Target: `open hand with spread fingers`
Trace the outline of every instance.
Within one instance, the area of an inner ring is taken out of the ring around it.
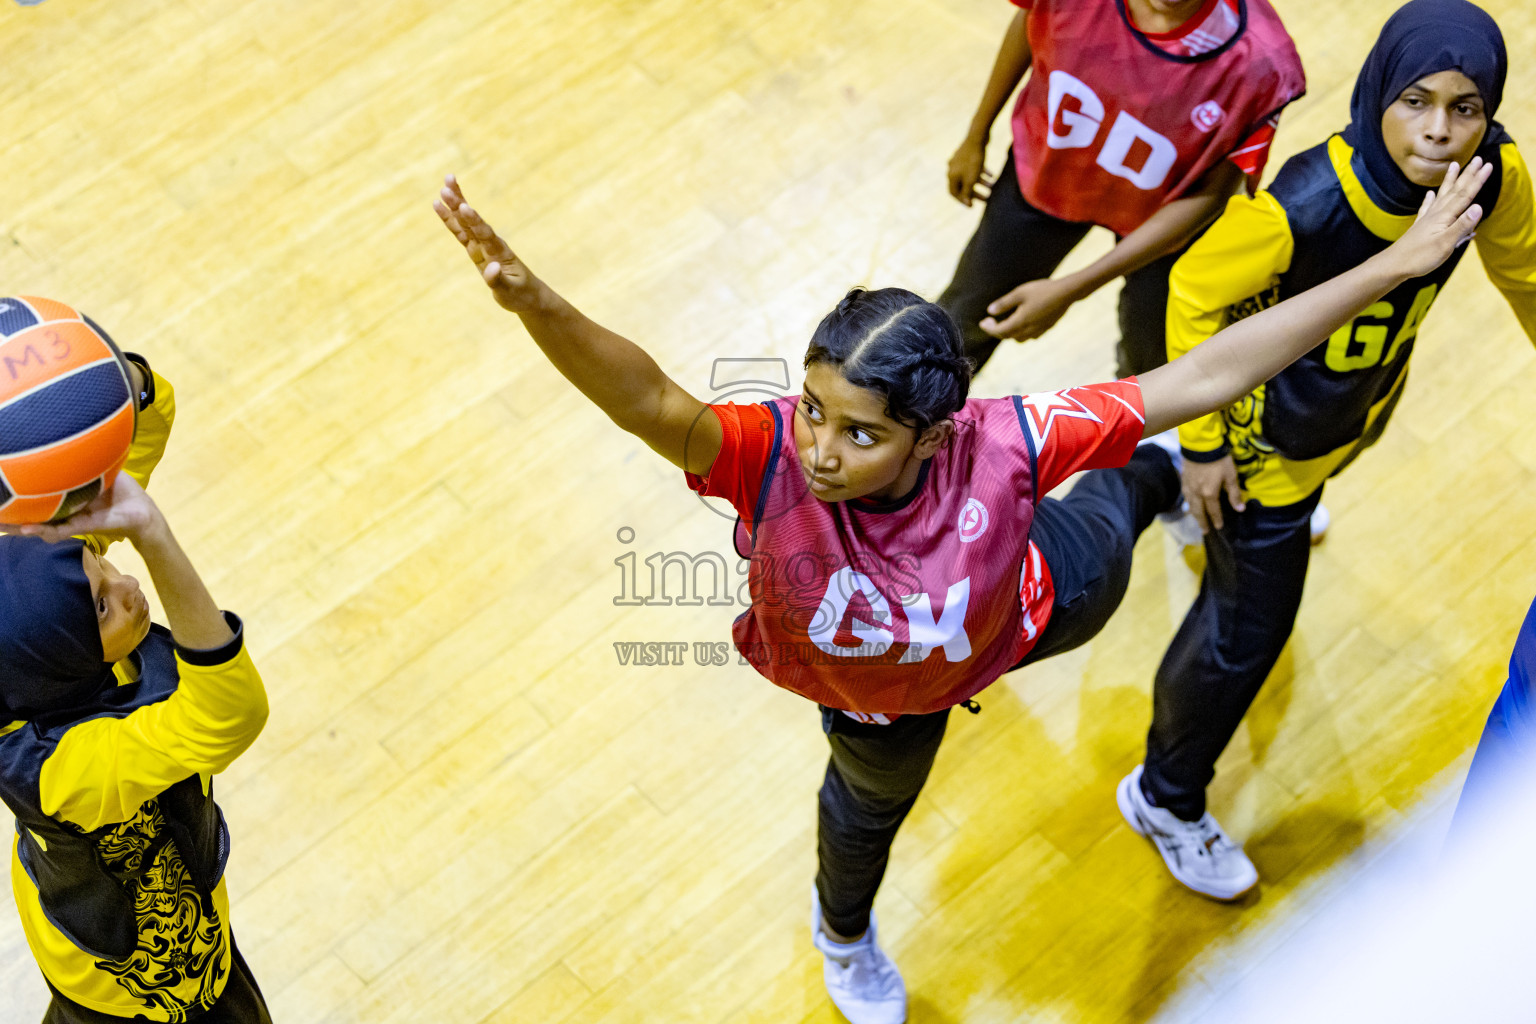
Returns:
[[[533,312],[541,306],[543,289],[541,283],[486,221],[467,203],[455,176],[449,174],[433,207],[449,230],[455,235],[477,267],[499,305],[514,313]]]
[[[1429,273],[1445,261],[1457,247],[1471,238],[1484,212],[1474,200],[1488,179],[1493,167],[1475,156],[1464,169],[1451,162],[1440,186],[1426,193],[1415,222],[1388,250],[1398,259],[1403,274],[1409,279]]]

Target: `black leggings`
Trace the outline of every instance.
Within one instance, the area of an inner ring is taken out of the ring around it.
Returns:
[[[273,1024],[265,1002],[255,979],[231,937],[231,970],[223,991],[212,1008],[188,1018],[192,1024]],[[48,986],[53,996],[41,1024],[121,1024],[125,1020],[145,1018],[127,1018],[90,1009],[76,1003],[60,993],[50,982]]]
[[[1011,153],[985,204],[980,224],[963,252],[951,282],[937,301],[960,325],[967,352],[979,371],[1001,342],[982,331],[978,323],[987,316],[986,306],[1022,283],[1049,277],[1093,225],[1060,220],[1035,208],[1021,195]],[[1148,371],[1167,362],[1165,333],[1168,275],[1182,249],[1126,275],[1117,305],[1121,339],[1117,346],[1117,375],[1123,377]]]
[[[1153,687],[1153,718],[1149,734],[1141,788],[1151,802],[1190,822],[1200,819],[1206,808],[1206,788],[1214,776],[1215,764],[1271,671],[1292,631],[1301,600],[1310,554],[1310,516],[1321,498],[1322,488],[1306,499],[1290,506],[1268,507],[1251,500],[1242,513],[1235,513],[1222,497],[1224,526],[1205,535],[1206,566],[1198,595],[1174,637],[1158,669]]]
[[[949,711],[899,717],[889,725],[865,724],[824,706],[822,716],[831,754],[819,796],[817,889],[826,925],[844,937],[859,936],[868,926],[869,914],[885,871],[893,839],[925,783],[944,734]],[[1173,506],[1180,494],[1180,481],[1166,452],[1144,444],[1124,468],[1094,471],[1084,475],[1064,500],[1044,499],[1037,508],[1030,533],[1051,572],[1056,592],[1051,617],[1037,644],[1016,668],[1080,646],[1099,632],[1121,602],[1128,584],[1133,546],[1156,514]]]

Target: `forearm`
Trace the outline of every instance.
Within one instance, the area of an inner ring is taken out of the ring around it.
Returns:
[[[1246,395],[1321,342],[1365,308],[1408,278],[1388,253],[1381,253],[1355,268],[1282,303],[1232,324],[1183,356],[1141,376],[1149,436],[1224,407]]]
[[[543,282],[539,283],[540,300],[536,309],[518,314],[523,324],[553,366],[582,393],[623,429],[638,433],[655,420],[671,381],[647,352],[628,339],[593,322]]]
[[[194,650],[210,650],[225,646],[234,635],[203,582],[163,518],[131,538],[149,570],[175,640],[182,647]]]
[[[1027,34],[1026,12],[1019,10],[1015,15],[1006,32],[981,99],[968,131],[967,140],[984,144],[988,137],[993,124],[1031,64],[1032,56]]]
[[[1106,254],[1088,266],[1059,280],[1071,289],[1074,301],[1084,298],[1106,284],[1142,268],[1148,264],[1183,247],[1203,228],[1217,218],[1242,179],[1235,167],[1224,166],[1213,173],[1213,181],[1209,187],[1167,203],[1145,222],[1125,236]]]

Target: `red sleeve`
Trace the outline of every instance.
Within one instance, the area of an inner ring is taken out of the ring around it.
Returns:
[[[1227,157],[1248,177],[1250,195],[1255,191],[1267,161],[1273,139],[1278,125],[1279,115],[1275,114],[1267,118],[1256,126]]]
[[[1035,0],[1010,0],[1011,3],[1016,6],[1025,10],[1030,10],[1034,7]]]
[[[1019,403],[1021,418],[1035,452],[1038,493],[1044,495],[1074,473],[1086,469],[1118,467],[1127,464],[1142,436],[1145,420],[1140,385],[1134,377],[1108,383],[1073,388],[1062,391],[1021,396]]]
[[[762,482],[768,465],[774,453],[775,421],[767,406],[762,404],[740,405],[730,404],[709,406],[720,422],[722,429],[722,446],[706,477],[685,473],[688,485],[701,496],[726,498],[746,523],[752,522]]]

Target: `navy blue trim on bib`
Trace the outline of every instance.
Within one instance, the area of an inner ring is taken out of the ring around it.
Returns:
[[[1026,443],[1029,455],[1032,493],[1032,503],[1039,504],[1039,498],[1038,483],[1039,479],[1038,466],[1038,453],[1036,449],[1032,434],[1026,421],[1022,403],[1022,396],[1018,395],[1011,396],[1022,434]]]

